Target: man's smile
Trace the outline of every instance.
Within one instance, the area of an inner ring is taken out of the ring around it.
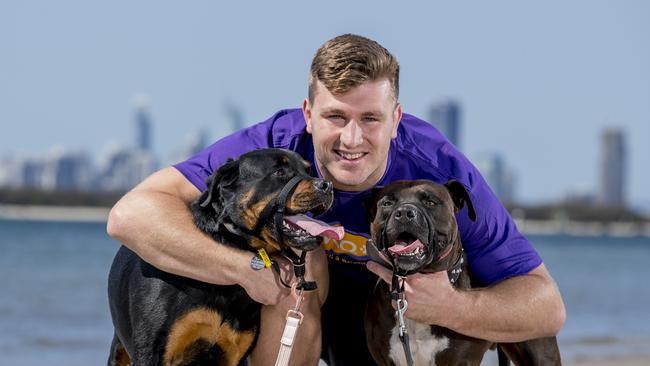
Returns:
[[[367,152],[348,152],[340,150],[335,149],[334,151],[337,155],[345,160],[351,161],[355,161],[359,160],[368,154]]]

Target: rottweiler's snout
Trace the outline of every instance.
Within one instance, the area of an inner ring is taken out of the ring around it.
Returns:
[[[316,190],[328,193],[332,191],[333,186],[331,182],[323,179],[314,179],[312,183]]]
[[[404,204],[396,209],[394,213],[394,218],[399,222],[405,223],[406,222],[413,221],[417,220],[418,216],[418,212],[415,206],[408,204]]]

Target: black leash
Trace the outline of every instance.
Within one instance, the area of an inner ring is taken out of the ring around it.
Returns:
[[[373,260],[387,267],[392,265],[392,276],[390,296],[392,300],[396,300],[397,306],[396,315],[398,323],[399,337],[403,347],[408,366],[413,366],[413,360],[410,347],[408,332],[404,319],[404,315],[408,308],[408,303],[405,298],[404,289],[404,284],[407,273],[400,271],[391,257],[391,263],[386,262],[381,256],[373,241],[369,240],[367,244],[368,253]],[[451,284],[455,284],[458,280],[462,272],[462,266],[464,262],[464,250],[461,245],[460,255],[452,267],[447,270],[449,279]]]
[[[501,347],[497,345],[497,349],[498,365],[501,366],[508,366],[510,365],[510,361],[508,357]]]
[[[398,319],[399,327],[399,337],[403,347],[407,363],[408,366],[412,366],[413,364],[412,353],[411,355],[408,333],[404,318],[404,314],[409,306],[404,294],[404,283],[405,279],[403,276],[399,276],[396,271],[393,271],[391,289],[391,298],[397,302],[397,308],[396,315]]]

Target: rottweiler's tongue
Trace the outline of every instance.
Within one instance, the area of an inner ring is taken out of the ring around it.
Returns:
[[[290,223],[303,229],[313,236],[322,236],[337,240],[341,240],[344,235],[344,228],[341,226],[333,226],[319,220],[317,220],[302,214],[297,214],[299,215],[284,216],[284,219]]]
[[[424,244],[419,241],[420,240],[415,240],[415,241],[408,245],[399,244],[395,244],[387,249],[387,250],[393,254],[401,255],[406,254],[408,254],[414,252],[417,248],[421,248],[424,249]]]

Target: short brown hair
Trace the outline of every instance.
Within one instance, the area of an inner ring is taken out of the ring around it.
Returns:
[[[388,79],[391,85],[393,97],[397,102],[399,93],[399,65],[396,58],[385,48],[373,40],[353,34],[343,34],[328,41],[319,48],[313,59],[310,70],[308,97],[311,104],[314,100],[317,80],[321,82],[333,94],[342,94],[368,81],[376,81],[384,78]]]

